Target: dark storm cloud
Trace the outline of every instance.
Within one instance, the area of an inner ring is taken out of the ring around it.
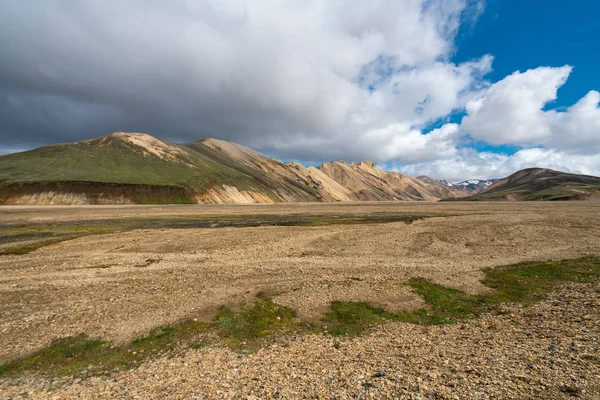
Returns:
[[[351,1],[332,2],[326,6],[319,2],[178,0],[167,2],[152,0],[109,1],[105,0],[60,0],[39,2],[7,1],[0,4],[0,46],[3,54],[0,63],[0,149],[24,149],[50,143],[82,140],[116,131],[144,132],[173,141],[194,141],[208,136],[237,141],[286,158],[320,161],[335,158],[371,158],[382,161],[404,154],[383,151],[392,136],[413,135],[418,147],[423,140],[412,127],[443,116],[466,101],[457,94],[466,92],[481,73],[489,69],[489,59],[464,67],[441,61],[452,51],[452,42],[466,1],[376,1],[371,4]],[[394,72],[417,69],[425,71],[418,87],[406,86],[406,97],[397,93],[398,83],[389,78],[403,76]],[[442,67],[457,84],[446,89],[436,85],[435,68]],[[382,80],[381,71],[367,69],[382,54],[392,63]],[[415,111],[426,96],[441,100],[426,110]],[[364,89],[371,83],[381,85],[376,96]],[[417,161],[428,150],[415,148]]]

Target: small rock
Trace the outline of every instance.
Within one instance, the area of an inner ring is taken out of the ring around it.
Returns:
[[[578,396],[582,393],[582,389],[576,385],[574,384],[568,384],[560,387],[559,390],[563,392],[564,393],[574,396]]]
[[[387,371],[386,369],[382,369],[373,374],[374,379],[375,378],[379,378],[384,377],[387,375]]]
[[[373,384],[369,382],[364,382],[360,385],[362,386],[367,390],[372,389],[370,388],[374,388],[377,387]]]

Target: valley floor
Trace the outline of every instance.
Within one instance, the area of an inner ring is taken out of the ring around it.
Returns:
[[[85,334],[121,345],[156,328],[191,318],[210,323],[224,304],[237,311],[256,301],[257,292],[267,293],[274,303],[294,310],[303,323],[318,323],[333,301],[365,302],[392,312],[428,307],[407,282],[416,277],[473,295],[488,293],[492,290],[482,284],[483,269],[528,261],[558,260],[600,255],[600,202],[547,203],[404,203],[285,204],[241,206],[152,206],[0,207],[0,227],[4,233],[0,243],[0,362],[11,362],[50,345],[54,339]],[[389,398],[598,398],[600,394],[600,287],[597,283],[566,283],[542,301],[526,308],[507,304],[502,315],[488,315],[443,326],[425,326],[392,321],[371,328],[362,336],[337,337],[314,333],[282,335],[255,352],[233,350],[219,343],[148,358],[138,368],[92,376],[51,378],[27,372],[18,376],[0,377],[0,398],[62,398]],[[27,254],[36,244],[45,245]]]

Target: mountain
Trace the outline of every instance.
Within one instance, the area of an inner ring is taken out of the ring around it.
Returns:
[[[434,200],[467,196],[467,191],[451,190],[442,184],[424,181],[396,172],[385,172],[369,161],[349,164],[342,162],[326,163],[318,167],[305,167],[296,163],[285,163],[238,144],[215,139],[208,139],[186,144],[178,144],[158,139],[146,134],[117,132],[109,135],[80,142],[52,145],[24,152],[0,156],[0,204],[118,204],[141,203],[257,203],[321,201],[386,200]]]
[[[462,188],[466,190],[471,194],[475,194],[480,192],[493,184],[500,179],[489,179],[485,180],[477,179],[472,179],[464,181],[454,184],[454,186]]]
[[[398,172],[386,172],[376,166],[370,161],[348,164],[342,161],[323,163],[318,169],[335,181],[340,183],[344,187],[350,190],[351,194],[350,200],[426,200],[433,201],[449,197],[454,198],[465,197],[468,193],[450,191],[440,185],[432,184]]]
[[[444,199],[455,200],[556,200],[600,198],[600,178],[536,168],[523,170],[501,180],[469,180],[455,184],[423,176],[416,178],[397,172],[384,171],[371,162],[349,163],[342,161],[324,163],[317,167],[305,167],[298,163],[283,162],[236,143],[215,139],[207,139],[185,144],[178,144],[158,139],[146,134],[117,132],[109,135],[80,142],[52,145],[24,152],[0,156],[0,204],[98,204],[167,203],[257,203],[329,201],[434,201]]]
[[[257,167],[251,168],[239,157],[229,157],[215,148],[215,143],[222,143],[226,148],[227,142],[209,140],[182,145],[160,140],[145,134],[117,132],[100,138],[80,142],[47,146],[30,151],[0,157],[0,204],[51,204],[194,203],[259,203],[294,201],[315,201],[315,193],[292,179],[285,179],[279,176],[269,176],[267,167],[260,173],[254,173]],[[239,153],[249,154],[248,158],[256,157],[256,165],[263,163],[274,169],[284,164],[277,160],[271,159],[237,144]]]
[[[600,177],[574,174],[539,168],[529,168],[517,172],[496,182],[482,191],[465,199],[470,201],[477,200],[485,201],[498,200],[521,201],[548,200],[581,200],[600,199]]]
[[[429,186],[434,187],[437,193],[444,199],[459,199],[475,193],[458,186],[457,186],[449,181],[431,178],[427,176],[419,176],[415,179],[417,179]]]

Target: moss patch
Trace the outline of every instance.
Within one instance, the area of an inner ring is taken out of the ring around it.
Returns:
[[[61,242],[62,241],[72,239],[72,237],[66,237],[64,238],[60,238],[22,245],[13,246],[6,248],[0,250],[0,256],[7,255],[21,255],[30,253],[40,248]]]
[[[301,323],[293,310],[273,303],[269,298],[261,294],[254,305],[247,307],[237,312],[225,307],[221,308],[216,318],[210,323],[193,320],[188,320],[155,329],[144,335],[136,338],[124,345],[116,346],[109,342],[90,338],[83,334],[56,340],[48,346],[26,357],[0,366],[0,376],[14,376],[24,372],[37,372],[45,375],[60,376],[76,375],[81,376],[92,376],[135,367],[148,358],[155,358],[164,354],[175,354],[190,348],[197,349],[204,347],[217,340],[240,352],[251,352],[256,350],[276,333],[307,331],[306,324]]]
[[[381,308],[375,307],[365,302],[353,302],[335,301],[331,303],[331,310],[324,315],[323,321],[328,331],[335,336],[353,334],[359,334],[369,327],[387,320],[392,320],[397,317],[393,314],[388,312]]]
[[[277,305],[264,295],[260,294],[257,302],[250,308],[245,308],[240,312],[235,312],[226,307],[221,307],[215,321],[218,331],[219,337],[229,346],[235,350],[246,352],[253,351],[259,348],[266,338],[276,332],[281,333],[298,332],[304,330],[305,325],[297,317],[295,311],[283,306]]]
[[[429,282],[425,279],[417,278],[410,279],[408,283],[416,294],[422,297],[427,305],[426,309],[392,313],[365,303],[332,301],[331,310],[325,316],[323,321],[329,332],[335,335],[359,334],[368,328],[386,321],[399,321],[427,325],[442,325],[476,317],[484,313],[499,312],[501,303],[516,303],[527,306],[544,298],[546,294],[562,283],[567,282],[588,283],[600,281],[600,257],[586,257],[572,260],[521,263],[507,266],[485,269],[483,284],[495,291],[482,295],[470,295],[458,290],[449,288]]]

